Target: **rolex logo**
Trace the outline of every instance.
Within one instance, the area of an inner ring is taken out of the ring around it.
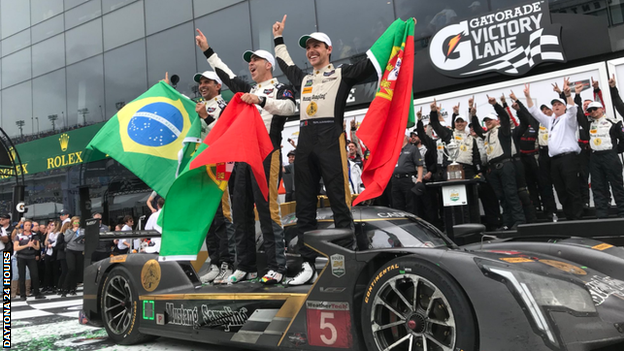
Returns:
[[[69,139],[70,137],[65,133],[64,133],[59,137],[59,141],[60,145],[62,151],[66,151],[68,147]]]
[[[11,147],[9,150],[9,151],[11,154],[11,156],[14,162],[15,162],[16,158],[16,152],[14,148],[15,147]]]

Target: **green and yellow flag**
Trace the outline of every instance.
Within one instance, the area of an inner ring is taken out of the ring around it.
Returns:
[[[199,138],[201,130],[200,120],[195,111],[195,103],[164,82],[159,82],[139,97],[125,106],[103,126],[87,146],[86,150],[95,150],[108,155],[119,162],[160,195],[166,198],[179,170],[184,169],[197,143],[202,142]]]

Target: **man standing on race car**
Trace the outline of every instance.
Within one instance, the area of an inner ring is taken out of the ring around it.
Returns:
[[[318,182],[322,177],[334,216],[335,228],[354,230],[354,223],[350,209],[351,201],[349,185],[345,139],[343,132],[344,111],[347,97],[352,86],[372,76],[376,72],[370,60],[364,60],[355,64],[336,67],[329,62],[333,44],[326,34],[318,32],[302,36],[299,41],[299,45],[306,50],[306,56],[314,70],[311,74],[307,74],[293,63],[282,38],[286,16],[274,24],[273,29],[276,57],[281,68],[295,88],[300,90],[301,97],[300,114],[300,135],[296,151],[295,166],[296,205],[298,249],[304,261],[301,271],[289,284],[299,285],[313,282],[318,277],[313,265],[318,253],[304,245],[304,232],[317,229],[316,212]],[[349,246],[356,241],[352,238]]]
[[[223,194],[221,201],[206,237],[206,243],[211,263],[209,271],[199,279],[204,283],[212,282],[216,284],[220,284],[225,283],[227,278],[232,274],[234,257],[230,254],[228,237],[233,236],[232,218],[231,214],[230,193],[227,187]],[[227,105],[221,94],[222,81],[214,71],[206,71],[202,73],[196,73],[193,78],[195,82],[200,83],[198,89],[201,95],[201,100],[196,103],[196,112],[201,119],[202,129],[201,137],[202,142],[213,127]]]
[[[256,105],[264,122],[273,145],[274,150],[263,162],[269,189],[269,197],[267,202],[260,190],[249,165],[245,163],[237,163],[234,181],[233,207],[234,227],[237,250],[237,269],[228,279],[228,283],[257,278],[255,229],[253,207],[255,201],[263,235],[268,264],[268,271],[261,280],[264,284],[276,284],[281,282],[286,271],[286,263],[284,241],[284,233],[281,223],[280,207],[277,201],[278,189],[281,167],[281,135],[287,116],[294,114],[296,110],[296,105],[293,92],[289,86],[279,83],[272,75],[275,61],[272,55],[265,50],[247,51],[243,52],[243,60],[249,63],[249,72],[256,84],[252,86],[241,78],[237,77],[209,46],[203,33],[197,28],[196,44],[203,52],[208,62],[225,84],[234,92],[245,92],[241,100],[247,103]]]

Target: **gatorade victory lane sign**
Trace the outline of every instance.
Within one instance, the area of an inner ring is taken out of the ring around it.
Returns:
[[[562,62],[566,61],[561,43],[561,24],[551,24],[548,4],[544,1],[538,1],[478,16],[444,27],[434,35],[430,44],[429,55],[434,68],[444,75],[456,78],[472,76],[492,72],[515,76],[521,76],[540,63],[549,61]]]

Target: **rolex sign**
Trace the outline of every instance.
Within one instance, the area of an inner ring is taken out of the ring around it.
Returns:
[[[560,38],[561,32],[561,25],[550,23],[550,15],[547,2],[543,1],[534,2],[478,16],[444,27],[433,36],[430,43],[429,53],[431,61],[436,70],[445,75],[456,78],[468,77],[493,72],[514,76],[524,75],[535,66],[543,62],[566,62]]]

